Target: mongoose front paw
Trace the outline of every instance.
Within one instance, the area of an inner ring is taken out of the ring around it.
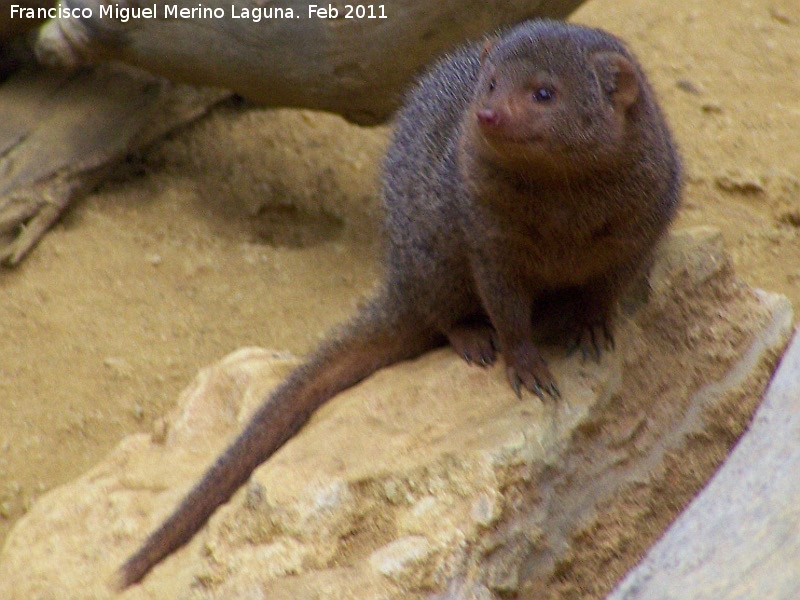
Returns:
[[[467,325],[459,325],[450,330],[447,334],[448,339],[455,351],[469,363],[475,363],[483,367],[493,365],[496,355],[497,344],[495,331],[491,326],[483,324],[469,324]]]
[[[511,351],[507,357],[507,374],[509,381],[517,396],[521,397],[521,385],[538,396],[542,401],[546,401],[545,394],[555,400],[560,399],[561,395],[554,378],[546,363],[532,343],[523,343]]]

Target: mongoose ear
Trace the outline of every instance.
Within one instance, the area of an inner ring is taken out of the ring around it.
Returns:
[[[639,83],[636,70],[630,60],[617,52],[601,52],[593,55],[592,60],[596,68],[603,90],[609,97],[617,110],[624,111],[635,102],[639,95]]]
[[[480,59],[481,64],[485,63],[485,59],[492,49],[496,41],[495,36],[486,40],[483,45],[481,52]]]

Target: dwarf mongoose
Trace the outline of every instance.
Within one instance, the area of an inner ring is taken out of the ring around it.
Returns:
[[[680,163],[667,126],[643,71],[622,42],[604,31],[552,21],[530,21],[509,29],[489,41],[468,46],[435,64],[408,96],[396,120],[395,133],[383,166],[386,251],[384,277],[376,292],[349,323],[336,333],[266,399],[238,438],[218,459],[177,509],[116,574],[122,588],[138,581],[160,560],[189,540],[219,505],[227,501],[255,469],[299,429],[319,406],[380,368],[418,355],[447,341],[469,362],[492,364],[498,351],[503,355],[508,377],[518,394],[521,385],[541,397],[559,397],[558,387],[533,341],[532,306],[544,296],[566,294],[574,306],[574,340],[578,345],[597,348],[611,340],[610,320],[617,297],[643,265],[676,212],[681,188]]]

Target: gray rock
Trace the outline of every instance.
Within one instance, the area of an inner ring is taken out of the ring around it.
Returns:
[[[718,600],[755,599],[790,600],[800,597],[800,436],[800,333],[795,333],[794,340],[785,354],[748,433],[741,440],[721,470],[640,564],[608,598],[612,600]]]

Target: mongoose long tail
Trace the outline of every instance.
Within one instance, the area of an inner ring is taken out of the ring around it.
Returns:
[[[161,560],[189,541],[218,507],[227,501],[247,480],[255,469],[275,452],[303,426],[315,410],[338,393],[354,385],[382,367],[419,355],[437,344],[439,340],[433,332],[423,330],[411,319],[388,314],[386,299],[378,298],[360,312],[349,325],[320,348],[265,400],[242,432],[206,473],[174,512],[117,571],[113,583],[117,589],[123,589],[139,581]]]

